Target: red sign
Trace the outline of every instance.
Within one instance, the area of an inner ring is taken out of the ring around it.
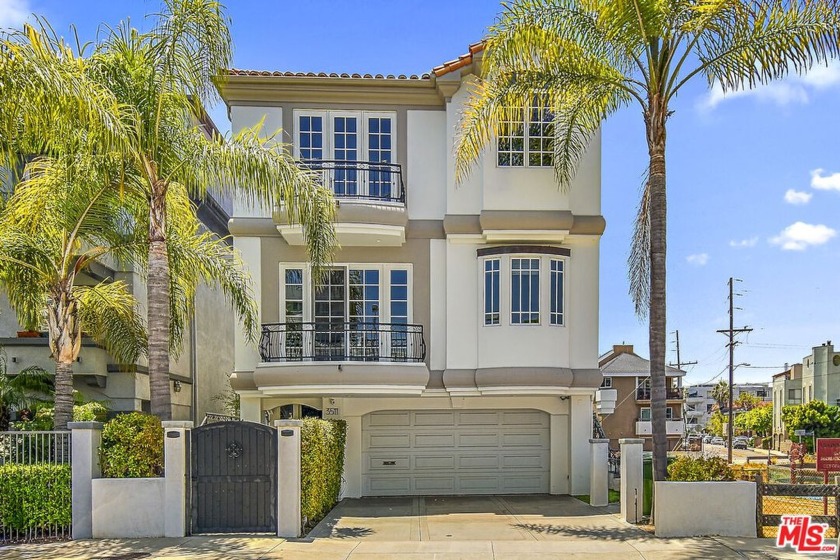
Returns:
[[[818,438],[816,441],[816,466],[818,471],[828,472],[840,471],[840,438]]]

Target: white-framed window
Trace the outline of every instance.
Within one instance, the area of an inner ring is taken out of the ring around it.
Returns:
[[[612,388],[612,377],[605,376],[603,379],[602,383],[599,388],[608,389]]]
[[[651,421],[651,407],[642,407],[640,410],[640,421]],[[665,407],[666,416],[666,420],[672,420],[674,416],[673,415],[673,407]]]
[[[530,106],[525,109],[511,110],[501,125],[501,131],[497,139],[497,166],[502,167],[549,167],[553,165],[553,136],[554,132],[553,115],[540,98],[536,95]]]
[[[484,262],[484,325],[500,325],[500,267],[501,261],[497,258],[492,259],[486,259]]]
[[[540,324],[540,258],[511,258],[511,324]]]
[[[564,284],[563,279],[564,261],[559,259],[550,259],[550,279],[549,284],[550,298],[550,325],[564,325],[564,300],[563,296]]]

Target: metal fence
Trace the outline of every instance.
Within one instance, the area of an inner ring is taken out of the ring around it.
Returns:
[[[824,475],[812,469],[796,469],[792,471],[789,467],[769,467],[765,478],[761,473],[755,473],[757,503],[756,514],[758,537],[775,537],[784,516],[801,515],[809,515],[814,523],[827,523],[829,527],[826,537],[837,538],[840,527],[840,486],[834,484],[834,473],[831,473],[829,485],[824,483]],[[791,478],[797,482],[791,483]]]
[[[0,432],[0,543],[68,539],[72,536],[71,449],[70,431],[34,431],[30,432]]]

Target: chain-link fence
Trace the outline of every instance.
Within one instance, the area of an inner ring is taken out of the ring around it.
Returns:
[[[837,538],[840,522],[840,486],[833,483],[835,473],[830,473],[829,484],[824,484],[824,474],[813,469],[793,469],[789,467],[775,467],[771,466],[768,470],[766,478],[759,473],[755,475],[757,486],[757,496],[756,513],[758,536],[772,537],[776,535],[783,516],[800,515],[810,515],[813,523],[827,523],[829,527],[826,537]],[[767,483],[768,477],[773,483]]]
[[[71,538],[72,513],[71,474],[71,440],[69,431],[35,431],[31,432],[0,432],[0,543]]]

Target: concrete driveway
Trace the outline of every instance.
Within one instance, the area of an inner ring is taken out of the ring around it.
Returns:
[[[574,558],[645,559],[790,559],[802,557],[791,550],[776,550],[773,539],[739,539],[714,537],[678,539],[659,539],[637,527],[622,523],[616,513],[616,507],[593,508],[569,496],[526,496],[371,498],[342,501],[306,538],[287,540],[261,535],[212,535],[170,539],[105,540],[0,547],[0,559],[140,560],[144,558],[214,560],[232,559],[335,560],[519,560],[541,560]],[[820,559],[833,556],[815,555]]]

